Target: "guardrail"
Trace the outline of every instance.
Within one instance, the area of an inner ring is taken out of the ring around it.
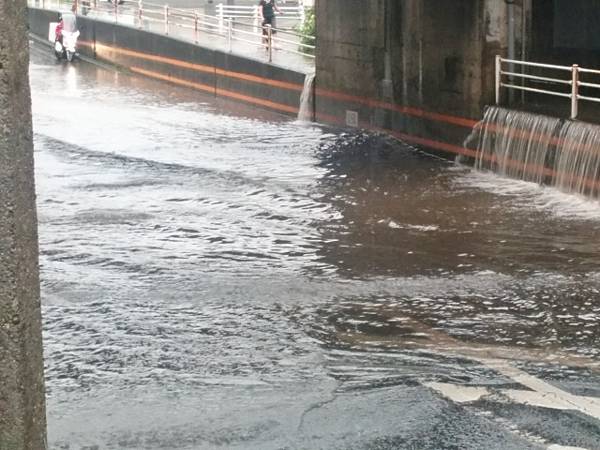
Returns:
[[[580,67],[576,64],[569,66],[555,65],[508,59],[496,56],[495,69],[495,94],[496,104],[500,105],[502,88],[571,99],[571,119],[576,119],[579,112],[579,101],[586,101],[600,103],[600,90],[597,96],[591,95],[582,95],[581,88],[593,92],[600,89],[600,70],[590,69]],[[558,72],[566,74],[563,78],[556,78],[557,75],[550,76],[525,73],[527,69],[546,70],[556,74]],[[591,81],[582,81],[582,76],[587,76]],[[518,72],[514,66],[518,66],[522,69]],[[599,82],[590,82],[596,78]],[[521,84],[515,84],[520,80]]]
[[[90,0],[63,1],[59,0],[28,0],[29,5],[61,10],[70,9],[81,15],[166,34],[189,40],[197,44],[201,43],[203,37],[207,37],[207,45],[214,46],[220,42],[229,52],[233,52],[236,43],[240,43],[240,53],[244,52],[248,46],[264,48],[267,60],[272,63],[274,50],[297,55],[313,60],[316,46],[314,37],[305,35],[289,29],[274,28],[268,25],[264,27],[238,21],[234,18],[205,14],[193,9],[171,8],[168,4],[160,5],[142,0],[114,0],[110,1]]]

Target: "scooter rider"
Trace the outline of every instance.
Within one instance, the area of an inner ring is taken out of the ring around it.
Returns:
[[[66,58],[70,63],[77,54],[77,43],[80,33],[77,27],[76,15],[70,12],[63,12],[65,13],[60,13],[58,18],[59,22],[54,27],[54,50],[56,58],[59,60],[66,57]]]
[[[61,14],[59,14],[59,21],[55,29],[55,42],[60,42],[62,46],[63,42],[63,37],[62,33],[64,26],[64,22]]]

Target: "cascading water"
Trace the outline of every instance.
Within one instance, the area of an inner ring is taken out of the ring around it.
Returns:
[[[298,120],[303,121],[312,121],[314,117],[314,88],[315,74],[311,73],[306,75],[303,89],[300,100],[300,107],[298,115]]]
[[[559,119],[552,118],[529,113],[494,107],[489,107],[485,112],[483,120],[476,127],[472,136],[477,136],[477,155],[475,163],[476,168],[482,170],[491,170],[505,176],[540,183],[544,182],[544,168],[551,146],[551,137],[555,134],[560,123]]]
[[[599,197],[600,157],[600,126],[587,123],[559,119],[537,114],[496,107],[487,107],[483,120],[476,126],[466,142],[466,146],[476,144],[477,150],[474,165],[478,170],[489,170],[508,177],[554,186],[564,192],[581,194],[591,197]]]
[[[554,179],[554,185],[563,191],[580,193],[592,197],[600,197],[598,186],[600,177],[600,126],[582,122],[567,121],[560,130],[554,167],[557,174]]]

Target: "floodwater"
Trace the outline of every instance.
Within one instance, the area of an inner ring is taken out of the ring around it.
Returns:
[[[168,85],[78,62],[72,66],[54,62],[47,49],[33,45],[31,72],[34,119],[50,449],[433,449],[600,448],[600,205],[585,199],[483,173],[417,153],[382,136],[305,124]]]

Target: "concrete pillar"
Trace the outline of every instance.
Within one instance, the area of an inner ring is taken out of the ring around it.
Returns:
[[[483,31],[484,37],[484,45],[482,55],[482,93],[480,105],[482,107],[486,104],[493,104],[493,94],[495,91],[495,70],[494,59],[497,54],[507,57],[508,53],[508,7],[506,1],[490,0],[484,0],[482,23],[486,26]]]
[[[333,87],[340,91],[357,93],[374,98],[380,95],[381,82],[384,78],[385,31],[384,0],[365,1],[361,0],[318,0],[316,4],[318,41],[316,67],[319,82],[322,86]]]
[[[402,55],[402,103],[409,105],[423,105],[424,59],[424,55],[423,16],[422,15],[424,6],[421,0],[407,0],[401,3],[402,9],[400,26],[402,31],[401,39]]]
[[[37,223],[35,201],[31,108],[28,72],[29,56],[25,0],[0,0],[0,450],[42,450],[46,448],[46,430],[38,267]]]

